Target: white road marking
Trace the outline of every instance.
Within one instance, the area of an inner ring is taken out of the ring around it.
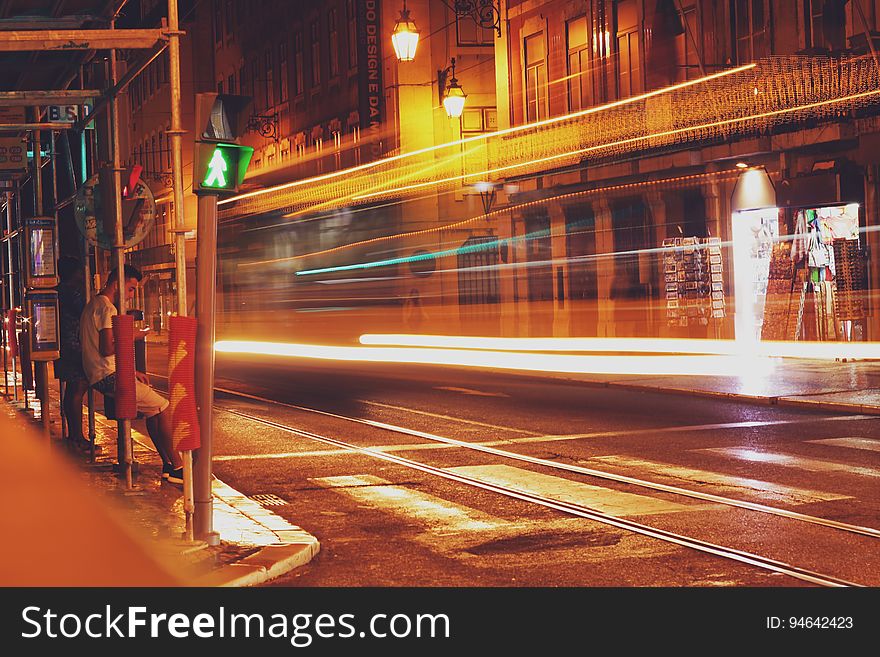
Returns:
[[[436,532],[461,532],[491,530],[496,529],[504,525],[503,521],[473,509],[453,504],[440,498],[401,486],[394,485],[389,481],[370,475],[352,475],[311,479],[316,483],[327,488],[333,488],[373,507],[395,511],[407,516],[416,518]]]
[[[753,462],[759,462],[795,468],[811,472],[841,472],[872,477],[880,477],[880,470],[827,460],[810,458],[741,448],[710,448],[702,451],[717,453],[725,456]]]
[[[582,483],[550,475],[546,475],[511,466],[499,465],[449,467],[448,471],[468,476],[485,482],[512,488],[534,494],[580,505],[615,516],[636,516],[693,511],[707,506],[686,505]]]
[[[473,389],[450,386],[433,387],[433,389],[436,390],[452,392],[456,392],[467,395],[490,397],[498,397],[509,398],[508,394],[497,392],[487,392]]]
[[[356,401],[359,403],[396,410],[418,415],[422,415],[430,417],[495,429],[531,435],[535,435],[536,432],[527,430],[481,422],[452,416],[425,411],[374,401],[361,399]]]
[[[725,490],[725,494],[740,494],[744,492],[759,493],[761,503],[782,502],[793,504],[804,504],[844,499],[851,499],[851,496],[828,492],[799,488],[753,479],[739,477],[703,470],[616,455],[592,457],[591,461],[598,461],[604,464],[628,468],[634,468],[651,473],[683,480],[687,483],[706,483],[718,486]],[[627,472],[631,477],[635,473]]]
[[[813,440],[807,441],[811,443],[822,444],[834,446],[873,451],[880,451],[880,440],[876,439],[853,437],[842,437],[840,438]]]

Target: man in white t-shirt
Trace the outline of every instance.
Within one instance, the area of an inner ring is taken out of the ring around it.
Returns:
[[[118,296],[118,274],[115,268],[109,276],[103,290],[91,299],[84,309],[80,319],[80,340],[82,348],[83,367],[90,386],[105,395],[115,396],[116,382],[115,346],[111,318],[119,313],[112,300]],[[183,484],[183,470],[179,456],[173,448],[169,402],[150,387],[148,375],[136,371],[136,397],[138,414],[145,417],[148,432],[163,462],[163,479],[176,484]],[[132,300],[142,276],[141,272],[129,265],[125,265],[125,294],[127,299]],[[139,331],[134,339],[144,339],[147,331]]]

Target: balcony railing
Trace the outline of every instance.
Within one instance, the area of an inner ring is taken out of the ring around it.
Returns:
[[[288,217],[345,205],[354,205],[453,189],[483,181],[496,181],[644,152],[769,134],[826,121],[863,108],[880,109],[880,74],[871,57],[790,56],[769,58],[750,65],[569,115],[372,162],[362,166],[245,195],[221,204],[222,217],[244,216],[283,208]]]

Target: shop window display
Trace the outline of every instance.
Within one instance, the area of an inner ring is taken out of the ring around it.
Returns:
[[[764,340],[853,340],[853,323],[865,319],[865,259],[859,240],[858,204],[797,209],[793,216],[794,229],[791,235],[774,238],[769,263],[768,278],[761,321],[760,337]],[[761,294],[758,284],[754,294]]]

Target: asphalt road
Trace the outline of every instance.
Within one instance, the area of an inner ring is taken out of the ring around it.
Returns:
[[[826,414],[702,398],[604,388],[537,377],[439,367],[347,364],[294,360],[219,357],[216,385],[261,399],[218,393],[215,420],[215,474],[241,492],[276,503],[269,508],[318,537],[323,547],[313,562],[272,583],[283,586],[811,586],[810,582],[545,507],[289,432],[284,426],[418,462],[447,473],[572,503],[650,527],[751,553],[855,583],[880,586],[880,538],[551,467],[554,463],[599,471],[880,530],[880,418]],[[459,440],[542,460],[540,465],[437,441]],[[262,418],[281,426],[264,425],[226,410]],[[373,425],[352,422],[348,417],[374,421]],[[161,355],[150,353],[158,371]]]

